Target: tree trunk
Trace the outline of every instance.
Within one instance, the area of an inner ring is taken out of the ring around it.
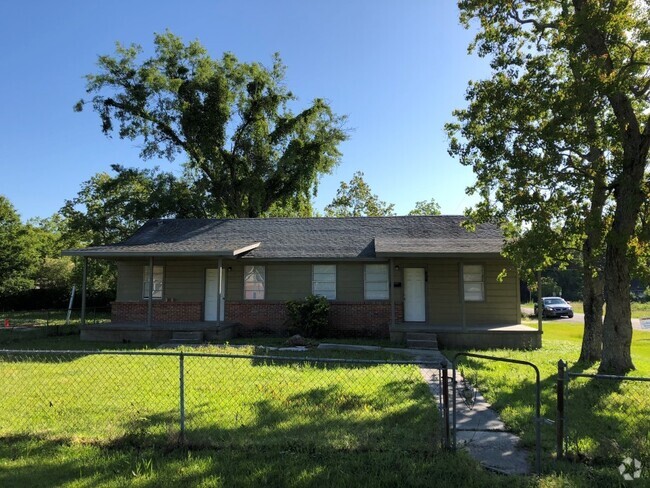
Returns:
[[[624,374],[634,369],[631,354],[632,329],[631,320],[630,293],[630,276],[627,258],[627,243],[608,243],[606,256],[605,279],[605,284],[607,308],[603,325],[603,348],[602,359],[599,369],[599,373],[618,374]]]
[[[628,258],[629,243],[634,233],[641,205],[644,198],[643,181],[647,151],[635,151],[628,146],[624,155],[623,170],[618,180],[614,194],[616,202],[616,211],[607,239],[605,270],[605,289],[607,306],[603,330],[603,353],[599,373],[624,374],[634,368],[631,356],[632,327],[631,322],[630,289],[630,276]]]
[[[604,282],[602,264],[604,241],[604,226],[603,213],[608,194],[606,184],[606,173],[602,158],[602,151],[594,146],[590,151],[590,159],[596,175],[594,179],[589,210],[585,218],[585,225],[586,237],[582,247],[583,270],[584,333],[579,361],[589,363],[600,361],[603,347],[603,324]],[[591,126],[595,125],[594,121],[590,118]]]
[[[580,356],[579,361],[589,363],[600,361],[602,352],[603,340],[603,316],[604,294],[604,285],[602,274],[597,271],[595,275],[593,269],[585,265],[583,269],[583,294],[584,316],[584,331]]]

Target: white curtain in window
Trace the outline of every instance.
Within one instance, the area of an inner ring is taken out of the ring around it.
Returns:
[[[332,264],[333,265],[313,265],[313,271],[312,294],[323,296],[329,300],[336,300],[336,265]]]
[[[244,298],[248,300],[263,300],[265,292],[265,266],[244,266]]]

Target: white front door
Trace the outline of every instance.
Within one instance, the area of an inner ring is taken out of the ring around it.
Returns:
[[[205,321],[217,321],[217,305],[219,298],[219,269],[206,269],[205,292],[205,309],[204,313]],[[221,293],[220,321],[224,321],[225,299],[225,293]],[[222,290],[224,289],[223,278],[222,280]]]
[[[404,320],[407,322],[423,322],[426,320],[425,307],[425,270],[422,268],[404,268]]]

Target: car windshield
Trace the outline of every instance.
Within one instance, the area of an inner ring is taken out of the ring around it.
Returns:
[[[567,305],[567,303],[561,298],[551,298],[549,299],[544,299],[544,303],[547,305]]]

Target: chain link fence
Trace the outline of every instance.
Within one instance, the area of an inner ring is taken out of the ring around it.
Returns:
[[[0,339],[18,335],[32,337],[36,335],[45,336],[68,334],[78,332],[81,321],[81,308],[71,309],[48,309],[24,311],[0,311]],[[111,322],[111,307],[87,307],[86,312],[86,324],[98,324]]]
[[[137,445],[164,445],[184,442],[191,445],[225,448],[263,447],[311,449],[431,451],[440,445],[440,414],[436,394],[439,365],[419,362],[356,360],[166,352],[1,351],[0,359],[0,438],[20,435],[112,443],[126,442]]]
[[[596,464],[605,463],[619,463],[624,459],[629,457],[643,462],[646,466],[650,464],[650,378],[643,378],[575,373],[567,372],[565,376],[564,413],[565,450],[568,457]]]

